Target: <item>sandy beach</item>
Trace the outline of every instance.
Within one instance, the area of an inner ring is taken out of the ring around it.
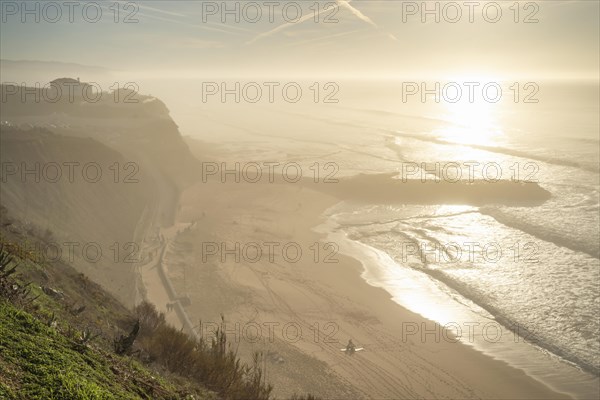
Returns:
[[[0,245],[0,296],[15,304],[1,308],[0,339],[0,398],[162,398],[288,400],[420,399],[577,400],[600,399],[600,22],[600,1],[418,1],[225,1],[85,2],[83,7],[51,2],[2,2],[0,146],[0,233],[6,231],[12,246],[27,258],[22,278]],[[100,288],[116,298],[113,305],[104,300]]]
[[[327,398],[374,398],[378,399],[435,398],[497,398],[540,399],[569,398],[566,394],[557,393],[517,369],[483,354],[461,343],[430,335],[406,334],[406,324],[434,327],[434,323],[397,305],[384,290],[369,285],[360,277],[364,267],[359,260],[340,254],[335,245],[324,243],[324,236],[313,229],[323,223],[322,212],[339,201],[334,197],[298,184],[240,183],[197,183],[182,194],[176,219],[178,224],[195,223],[188,229],[180,229],[167,253],[166,271],[178,294],[189,296],[192,305],[184,308],[199,334],[206,338],[219,326],[225,329],[232,345],[248,361],[255,350],[262,352],[268,380],[275,385],[275,396],[282,397],[301,392],[309,392]],[[341,351],[349,339],[364,350],[349,357]],[[221,313],[225,319],[225,325],[221,325]]]

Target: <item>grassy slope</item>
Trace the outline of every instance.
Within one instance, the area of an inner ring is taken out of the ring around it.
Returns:
[[[234,400],[259,399],[271,399],[271,388],[264,380],[259,361],[249,366],[242,363],[222,332],[211,342],[198,342],[173,327],[164,324],[164,315],[157,312],[155,306],[144,302],[133,311],[127,309],[100,286],[62,261],[44,262],[34,249],[51,234],[8,217],[6,209],[0,206],[0,307],[0,400],[9,399],[187,399],[210,400],[222,398]],[[139,318],[140,330],[133,348],[135,356],[120,356],[115,354],[113,341],[117,337],[128,334]],[[24,298],[14,296],[13,285],[29,288],[30,293]],[[316,399],[312,395],[295,396],[291,399],[302,400]],[[1,258],[6,252],[15,259],[8,264]],[[6,272],[16,265],[16,273],[6,277]],[[93,336],[93,340],[83,341],[86,332]]]
[[[12,265],[18,265],[14,283],[24,284],[31,282],[31,298],[40,296],[27,305],[14,304],[0,296],[0,399],[136,399],[140,398],[173,399],[177,398],[216,399],[216,395],[197,384],[172,375],[167,378],[161,375],[161,366],[146,366],[127,356],[121,357],[114,353],[112,340],[118,333],[128,333],[136,318],[113,297],[96,284],[66,264],[58,262],[50,264],[39,262],[31,252],[24,251],[26,241],[36,241],[15,223],[8,225],[3,221],[0,228],[0,241],[9,252],[16,256]],[[86,328],[99,336],[82,349],[80,338]],[[51,296],[42,291],[41,286],[51,287],[64,293],[62,297]],[[84,310],[80,312],[73,311],[83,306]]]
[[[0,308],[0,379],[0,398],[47,399],[103,399],[176,398],[180,395],[176,390],[174,385],[154,376],[135,361],[130,363],[128,359],[116,356],[99,348],[91,348],[82,353],[74,349],[74,343],[56,329],[47,326],[29,313],[18,309],[8,302],[0,301]]]

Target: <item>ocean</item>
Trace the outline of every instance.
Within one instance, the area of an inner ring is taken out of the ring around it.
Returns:
[[[396,172],[399,179],[446,181],[466,180],[535,182],[551,193],[551,199],[541,204],[509,204],[500,201],[482,205],[446,204],[367,204],[346,200],[327,210],[325,223],[318,228],[343,251],[364,261],[363,279],[388,291],[395,301],[439,324],[440,331],[432,337],[409,336],[415,340],[459,340],[523,369],[528,374],[560,390],[581,398],[597,396],[600,361],[600,197],[599,87],[597,83],[569,82],[501,82],[505,97],[497,103],[482,101],[436,102],[433,96],[405,101],[406,87],[402,82],[339,82],[338,103],[308,101],[296,103],[253,104],[241,102],[200,102],[198,94],[187,96],[156,92],[169,106],[183,133],[227,149],[229,161],[292,161],[308,167],[315,162],[335,162],[338,176]]]

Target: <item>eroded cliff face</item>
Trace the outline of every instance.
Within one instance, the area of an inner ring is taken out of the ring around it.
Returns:
[[[14,216],[34,229],[51,231],[51,244],[43,249],[34,249],[50,260],[60,257],[104,286],[128,306],[140,297],[136,270],[145,257],[142,250],[145,238],[156,233],[157,227],[170,225],[174,217],[179,191],[193,181],[199,163],[190,153],[166,107],[160,100],[135,94],[137,103],[116,102],[112,93],[103,93],[101,101],[91,102],[80,96],[55,102],[46,101],[40,92],[39,103],[34,95],[22,96],[21,89],[2,86],[2,103],[0,135],[0,151],[1,173],[0,204]],[[28,89],[31,93],[42,89]]]
[[[169,180],[180,188],[190,183],[194,176],[197,163],[180,135],[177,124],[170,117],[168,107],[159,99],[123,89],[111,92],[94,92],[92,86],[82,83],[78,86],[52,84],[42,88],[27,88],[22,86],[0,85],[0,93],[2,104],[0,119],[3,125],[22,128],[42,127],[60,135],[93,138],[120,152],[123,156],[131,161],[148,161]]]

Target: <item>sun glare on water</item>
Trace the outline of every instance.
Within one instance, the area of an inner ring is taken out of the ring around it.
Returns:
[[[467,85],[462,85],[462,93],[455,102],[456,92],[448,94],[453,98],[444,99],[441,118],[449,123],[435,130],[434,134],[440,139],[454,143],[467,145],[471,144],[489,146],[495,146],[504,134],[500,121],[499,114],[503,97],[502,92],[496,92],[493,87],[484,94],[482,87],[485,82],[499,82],[499,80],[490,78],[476,81],[481,84],[473,90],[471,99]],[[469,79],[454,79],[451,81],[459,83],[469,81]],[[494,102],[498,97],[500,101]]]
[[[438,129],[434,132],[440,139],[455,143],[468,145],[473,144],[489,146],[494,146],[503,133],[497,117],[497,108],[496,104],[481,102],[477,102],[471,103],[464,101],[456,103],[449,103],[445,105],[445,112],[444,119],[450,123]]]

